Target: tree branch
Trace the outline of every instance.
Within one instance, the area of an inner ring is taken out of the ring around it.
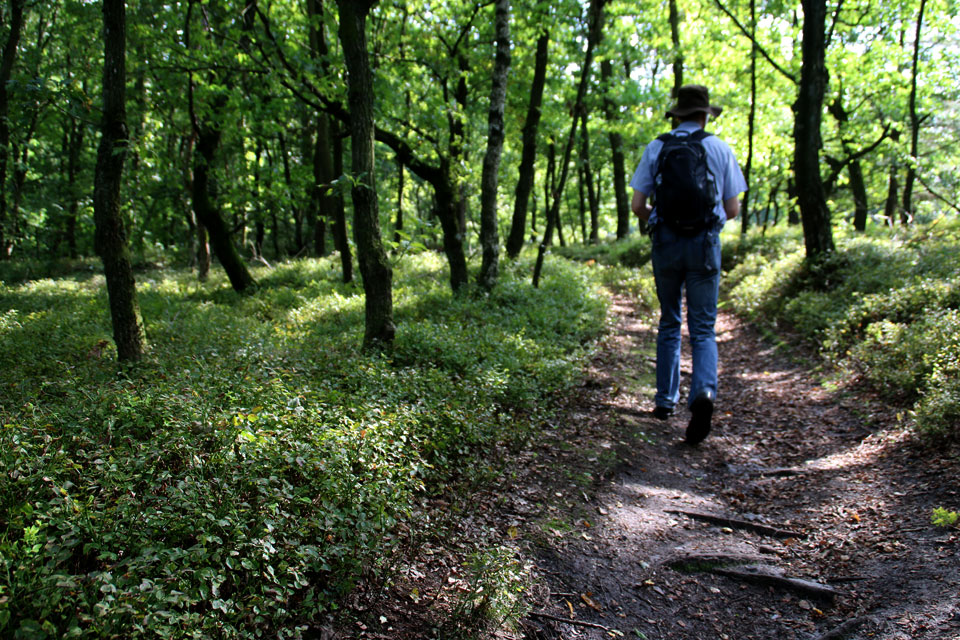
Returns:
[[[934,191],[918,172],[915,177],[928,192],[936,198],[960,214],[960,205],[949,200],[938,192]]]
[[[727,8],[723,5],[721,0],[715,0],[717,5],[734,23],[744,36],[748,38],[757,48],[761,54],[773,67],[777,71],[794,84],[798,84],[798,80],[794,75],[787,71],[774,61],[762,46]]]
[[[833,15],[833,19],[829,30],[826,36],[825,43],[825,47],[828,48],[832,40],[833,35],[840,16],[840,14],[843,4],[843,0],[838,0],[837,7]]]
[[[294,67],[284,53],[270,27],[269,19],[257,6],[257,13],[264,27],[267,36],[273,45],[278,59],[286,72],[286,77],[280,77],[281,83],[303,102],[334,117],[345,123],[349,123],[349,112],[341,103],[331,100],[301,72]],[[422,179],[434,185],[441,177],[441,168],[429,164],[416,156],[409,144],[397,135],[375,126],[375,139],[389,146],[395,153],[399,161]],[[312,99],[296,88],[291,80],[296,81],[317,99]],[[268,57],[261,47],[261,55]]]
[[[832,184],[837,178],[842,170],[851,163],[872,152],[886,139],[890,137],[891,129],[889,124],[886,124],[879,138],[871,144],[852,154],[848,154],[846,158],[839,160],[826,156],[832,170],[831,174],[824,180],[824,184]],[[846,141],[844,141],[844,147],[846,147]]]

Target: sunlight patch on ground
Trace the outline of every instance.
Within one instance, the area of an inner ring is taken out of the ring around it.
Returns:
[[[737,373],[736,377],[743,380],[750,381],[763,382],[780,381],[785,380],[794,376],[795,372],[791,370],[783,370],[779,371],[766,371],[758,372],[748,371]]]
[[[610,520],[616,525],[635,530],[641,530],[648,533],[667,530],[680,525],[684,517],[664,512],[670,509],[700,509],[705,510],[720,508],[715,502],[699,495],[676,489],[637,483],[626,483],[619,492],[631,502],[618,509],[613,509],[610,514]]]
[[[866,438],[855,446],[838,451],[830,455],[808,461],[804,464],[804,468],[821,471],[837,470],[853,466],[861,466],[876,462],[879,457],[890,447],[894,447],[908,439],[908,432],[900,429],[879,432]]]

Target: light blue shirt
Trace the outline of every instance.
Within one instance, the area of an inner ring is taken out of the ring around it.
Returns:
[[[726,213],[723,206],[723,202],[737,196],[746,190],[747,186],[742,172],[732,151],[727,143],[712,134],[702,141],[707,157],[707,167],[714,177],[719,197],[714,209],[717,220],[717,226],[722,226],[726,221]],[[654,178],[658,156],[663,144],[660,140],[654,139],[645,148],[639,164],[630,182],[631,187],[649,197],[653,194],[655,185]],[[688,121],[680,124],[672,133],[688,135],[701,128],[696,122]],[[657,221],[657,210],[655,204],[648,223],[654,225]]]

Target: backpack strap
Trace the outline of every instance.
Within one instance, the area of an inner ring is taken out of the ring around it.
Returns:
[[[713,134],[702,129],[699,129],[687,136],[690,140],[697,141],[701,141],[706,138],[713,135]],[[656,139],[664,143],[668,142],[670,139],[682,137],[671,132],[667,132],[657,137]]]
[[[713,135],[712,133],[708,132],[703,129],[699,129],[690,135],[691,140],[701,141],[708,137]]]

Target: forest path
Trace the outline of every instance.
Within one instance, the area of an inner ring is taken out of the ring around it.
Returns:
[[[960,567],[957,532],[930,525],[932,507],[958,505],[958,452],[925,449],[897,422],[897,416],[877,399],[824,387],[810,367],[773,349],[750,325],[722,312],[717,325],[721,364],[720,393],[712,435],[696,449],[681,443],[688,414],[685,410],[665,423],[651,418],[656,327],[649,315],[639,314],[627,298],[616,298],[617,329],[556,434],[536,455],[536,484],[551,502],[537,513],[523,512],[532,499],[517,482],[505,513],[522,522],[537,522],[545,532],[526,548],[538,576],[532,611],[521,624],[526,638],[759,639],[867,638],[933,640],[960,639]],[[721,565],[763,565],[762,573],[807,581],[760,583],[709,571]],[[617,458],[608,473],[585,492],[578,482],[614,451]],[[705,522],[689,513],[729,517],[731,522]],[[682,381],[689,383],[690,359],[685,349]],[[761,524],[787,532],[758,530]]]

